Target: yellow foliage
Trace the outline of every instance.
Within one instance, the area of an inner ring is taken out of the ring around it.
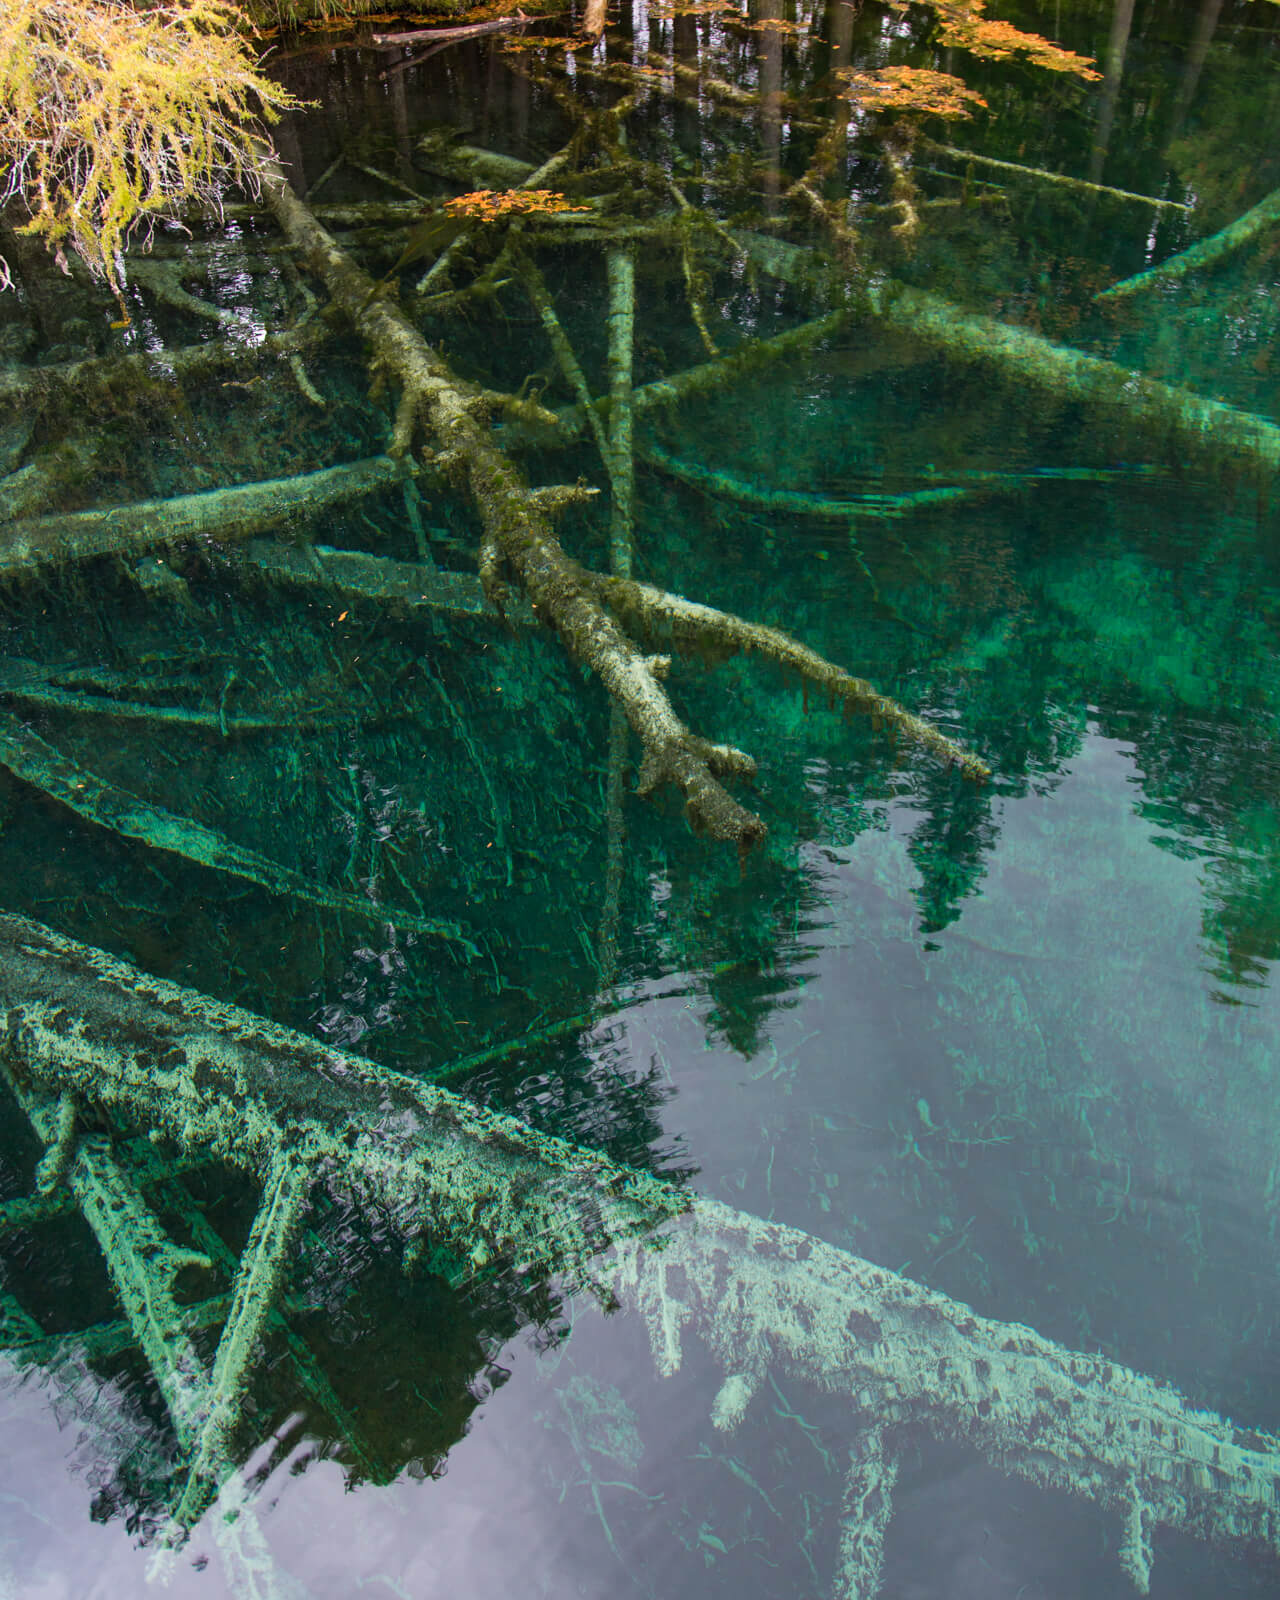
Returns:
[[[258,117],[271,121],[298,102],[258,73],[244,39],[242,13],[226,0],[166,0],[139,10],[125,0],[0,0],[0,203],[18,197],[29,214],[28,228],[60,252],[70,246],[118,293],[122,287],[120,253],[132,228],[187,202],[218,207],[222,184],[230,179],[252,187],[261,160],[253,131]]]
[[[1006,59],[1016,55],[1024,57],[1029,63],[1049,71],[1070,73],[1089,81],[1101,78],[1091,60],[1065,49],[1038,35],[1026,33],[1007,22],[990,20],[985,17],[986,0],[925,0],[940,20],[939,43],[959,47],[983,59]],[[889,0],[894,10],[908,10],[909,0]]]
[[[446,202],[443,209],[452,216],[469,218],[482,222],[487,222],[511,215],[543,215],[567,212],[581,212],[591,210],[586,206],[575,206],[564,195],[548,190],[515,190],[499,191],[481,190],[464,194]]]
[[[973,106],[985,107],[987,103],[981,95],[967,88],[960,79],[946,73],[903,66],[895,66],[863,73],[844,71],[840,75],[848,85],[845,95],[865,110],[903,110],[949,118],[970,116]]]

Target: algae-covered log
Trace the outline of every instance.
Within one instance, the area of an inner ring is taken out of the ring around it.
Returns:
[[[1276,190],[1226,227],[1176,255],[1114,285],[1094,297],[1099,300],[1118,299],[1175,281],[1193,271],[1212,266],[1265,231],[1280,224],[1280,190]]]
[[[760,820],[734,800],[718,779],[725,774],[749,775],[755,767],[746,756],[694,737],[679,719],[649,662],[582,582],[577,567],[566,557],[543,507],[476,417],[463,385],[400,310],[377,296],[374,284],[325,231],[291,189],[278,166],[269,163],[263,190],[286,236],[297,244],[305,262],[374,350],[376,368],[399,383],[402,393],[394,448],[407,452],[420,423],[430,428],[448,461],[464,480],[482,521],[481,551],[496,551],[539,614],[552,624],[572,657],[598,674],[648,750],[660,752],[666,772],[683,791],[691,822],[711,836],[749,846],[766,832]]]
[[[237,556],[237,562],[273,582],[350,599],[373,601],[394,612],[416,613],[420,611],[534,627],[536,620],[528,608],[514,601],[500,615],[487,600],[477,576],[320,545],[305,548],[270,540],[253,540]]]
[[[304,1172],[341,1187],[388,1219],[402,1239],[427,1234],[476,1267],[499,1258],[610,1289],[645,1317],[660,1372],[678,1370],[685,1340],[697,1339],[723,1367],[724,1382],[709,1411],[716,1427],[733,1428],[771,1374],[800,1378],[848,1399],[851,1467],[841,1516],[838,1596],[869,1600],[877,1582],[899,1448],[918,1434],[967,1443],[1003,1471],[1087,1498],[1122,1518],[1121,1560],[1141,1590],[1148,1583],[1153,1537],[1166,1528],[1231,1546],[1248,1541],[1280,1554],[1280,1441],[1190,1406],[1171,1388],[1095,1354],[1072,1352],[1024,1326],[979,1317],[964,1305],[794,1229],[697,1197],[420,1083],[163,980],[19,917],[0,917],[0,1002],[6,1071],[23,1096],[46,1107],[45,1138],[55,1144],[61,1097],[120,1112],[160,1134],[254,1173],[273,1173],[256,1231],[276,1243],[237,1289],[247,1331],[276,1291],[261,1279],[278,1266]]]
[[[191,818],[170,811],[114,785],[57,750],[13,714],[0,710],[0,765],[88,821],[160,851],[174,853],[187,861],[255,884],[275,894],[297,899],[376,926],[393,923],[407,930],[451,941],[473,957],[478,951],[455,922],[428,917],[418,911],[375,902],[331,888],[240,844]]]
[[[402,388],[393,453],[408,452],[421,425],[430,428],[440,447],[440,458],[466,485],[482,520],[481,555],[485,570],[494,575],[500,565],[515,577],[537,613],[554,627],[570,656],[597,674],[643,744],[648,773],[681,789],[690,823],[699,831],[747,849],[765,835],[764,823],[729,794],[720,779],[752,776],[756,765],[744,752],[697,737],[676,714],[660,680],[661,668],[637,647],[593,589],[588,577],[564,552],[542,504],[473,413],[474,403],[449,367],[398,309],[377,295],[376,287],[325,231],[291,189],[277,163],[266,164],[263,191],[286,236],[297,245],[304,261],[373,349],[375,368]]]
[[[1162,454],[1179,463],[1188,459],[1231,477],[1244,477],[1270,484],[1280,472],[1280,424],[1153,378],[1136,370],[1051,341],[1038,334],[962,308],[940,296],[888,279],[852,291],[849,309],[837,315],[846,321],[855,309],[897,334],[944,353],[953,360],[990,367],[1002,378],[1065,403],[1076,403],[1107,413],[1116,429],[1144,433],[1162,446]],[[814,252],[757,234],[739,231],[733,236],[759,269],[789,284],[805,283],[814,275]],[[648,391],[640,390],[635,398],[639,409]]]
[[[140,554],[153,548],[200,540],[218,543],[248,538],[285,525],[302,526],[345,502],[394,486],[406,477],[405,465],[383,456],[293,477],[237,485],[190,495],[11,522],[0,530],[0,575],[14,575],[42,567],[103,556]]]
[[[46,1094],[77,1093],[189,1148],[198,1148],[255,1176],[269,1171],[282,1150],[376,1210],[408,1241],[426,1234],[480,1266],[497,1256],[539,1271],[585,1264],[614,1239],[650,1225],[686,1204],[677,1190],[438,1089],[377,1066],[174,984],[145,976],[124,962],[19,917],[0,916],[0,1012],[5,1018],[5,1046],[13,1076]]]
[[[962,1304],[793,1229],[699,1198],[690,1215],[666,1231],[657,1248],[634,1240],[622,1247],[614,1283],[622,1299],[644,1312],[659,1368],[669,1373],[681,1366],[684,1329],[713,1351],[726,1375],[712,1414],[717,1426],[732,1427],[770,1373],[798,1377],[849,1397],[855,1447],[841,1530],[841,1559],[847,1564],[835,1587],[843,1600],[870,1600],[880,1563],[879,1542],[887,1517],[878,1498],[893,1490],[893,1437],[914,1431],[971,1444],[995,1466],[1049,1489],[1065,1490],[1120,1513],[1124,1529],[1142,1528],[1138,1552],[1126,1532],[1121,1558],[1140,1591],[1146,1593],[1153,1533],[1167,1527],[1224,1545],[1255,1541],[1280,1555],[1280,1441],[1189,1406],[1175,1390],[1098,1355],[1072,1352],[1025,1327],[979,1317]]]
[[[1168,451],[1232,474],[1271,482],[1280,470],[1280,426],[1264,418],[1172,386],[1121,365],[1048,340],[1031,331],[962,310],[939,296],[899,284],[889,284],[869,291],[867,307],[886,326],[944,351],[950,358],[990,366],[1002,376],[1062,401],[1083,403],[1109,413],[1117,425],[1140,430],[1167,442]]]
[[[167,349],[130,351],[40,366],[0,366],[0,407],[40,405],[79,396],[95,396],[107,392],[131,394],[155,384],[195,381],[235,367],[262,366],[266,355],[292,360],[323,342],[329,333],[322,321],[314,320],[281,332],[267,334],[260,344],[221,339]]]

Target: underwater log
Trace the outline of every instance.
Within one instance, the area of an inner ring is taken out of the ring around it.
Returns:
[[[1280,427],[1266,419],[1147,376],[1138,371],[1049,340],[1028,330],[960,309],[939,296],[898,284],[887,284],[868,291],[867,309],[887,327],[925,342],[954,359],[993,367],[1000,375],[1061,401],[1087,404],[1108,411],[1118,423],[1141,430],[1164,442],[1168,454],[1181,453],[1233,476],[1270,481],[1280,470]]]
[[[1226,227],[1183,251],[1098,293],[1094,298],[1100,301],[1122,298],[1173,281],[1195,270],[1211,266],[1246,244],[1260,233],[1280,223],[1280,190],[1276,190]]]
[[[1036,333],[960,307],[942,297],[891,279],[853,290],[849,307],[835,315],[847,320],[858,313],[872,317],[884,327],[963,362],[989,366],[1005,380],[1035,389],[1060,402],[1082,404],[1108,411],[1118,425],[1142,431],[1161,444],[1164,457],[1197,461],[1229,478],[1247,478],[1270,483],[1280,471],[1280,426],[1268,419],[1207,398],[1113,362],[1049,340]],[[734,237],[760,269],[791,285],[814,280],[814,252],[751,232],[735,231]],[[648,392],[659,384],[637,391],[637,410]]]
[[[264,168],[263,191],[285,235],[297,244],[304,261],[375,352],[374,368],[399,382],[402,392],[393,451],[407,452],[419,425],[426,424],[440,445],[439,464],[451,466],[466,485],[482,522],[481,549],[497,553],[538,613],[552,624],[570,656],[599,676],[662,773],[683,791],[688,818],[696,830],[747,849],[767,831],[760,819],[737,802],[720,781],[723,776],[750,777],[756,765],[742,752],[698,738],[679,720],[653,666],[584,583],[580,569],[565,555],[543,506],[476,416],[463,384],[399,309],[376,295],[374,284],[308,212],[273,159]]]
[[[1047,1489],[1064,1490],[1121,1514],[1121,1562],[1141,1594],[1148,1591],[1152,1533],[1167,1527],[1222,1545],[1255,1541],[1280,1555],[1280,1441],[1189,1405],[1174,1389],[1099,1355],[1071,1351],[1024,1326],[983,1318],[952,1299],[793,1229],[699,1197],[688,1215],[665,1229],[654,1243],[632,1240],[620,1246],[613,1281],[617,1294],[644,1314],[658,1367],[669,1374],[680,1367],[682,1330],[687,1329],[721,1361],[726,1379],[711,1413],[717,1427],[733,1427],[771,1370],[850,1397],[855,1447],[841,1528],[840,1600],[872,1600],[895,1468],[894,1439],[922,1433],[971,1445],[994,1466]]]
[[[0,994],[6,1072],[20,1094],[53,1109],[63,1098],[118,1112],[159,1135],[253,1173],[310,1173],[379,1212],[403,1240],[428,1236],[474,1268],[505,1262],[610,1292],[644,1316],[660,1373],[679,1370],[684,1339],[697,1338],[726,1374],[710,1416],[722,1430],[736,1425],[771,1372],[797,1377],[848,1398],[852,1447],[835,1592],[845,1600],[871,1600],[900,1447],[921,1433],[970,1445],[1000,1470],[1088,1499],[1122,1517],[1121,1561],[1141,1592],[1149,1581],[1153,1535],[1166,1527],[1219,1543],[1255,1542],[1280,1554],[1280,1440],[1190,1406],[1173,1388],[1097,1354],[1074,1352],[1021,1325],[980,1317],[962,1304],[798,1230],[695,1196],[452,1095],[165,980],[18,916],[0,916]]]
[[[499,1257],[529,1271],[568,1270],[587,1264],[610,1242],[682,1209],[687,1197],[666,1184],[412,1078],[393,1072],[173,983],[146,976],[125,962],[18,916],[0,916],[0,1013],[5,1019],[4,1048],[14,1078],[45,1094],[75,1093],[89,1103],[113,1110],[187,1149],[197,1148],[256,1177],[270,1170],[281,1151],[379,1213],[402,1238],[451,1245],[476,1269]]]
[[[111,392],[125,394],[142,386],[198,378],[242,365],[261,366],[264,354],[292,358],[320,345],[328,336],[328,328],[317,319],[280,332],[267,334],[259,345],[222,339],[168,349],[132,351],[40,366],[0,366],[0,405],[38,405],[72,395]]]
[[[460,946],[472,958],[479,952],[456,923],[333,889],[240,844],[193,819],[170,811],[121,788],[63,754],[12,713],[0,709],[0,766],[93,824],[195,864],[258,885],[271,893],[300,900],[378,927],[391,924]]]
[[[0,576],[17,575],[43,567],[109,555],[127,556],[190,541],[218,542],[246,539],[286,524],[303,525],[344,502],[397,485],[410,470],[387,455],[292,477],[237,485],[173,498],[14,521],[0,529]]]

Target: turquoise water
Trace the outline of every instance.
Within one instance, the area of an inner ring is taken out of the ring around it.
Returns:
[[[137,964],[877,1263],[998,1319],[1124,1364],[1251,1428],[1280,1431],[1275,960],[1280,956],[1280,579],[1273,484],[1240,458],[1191,458],[1182,441],[853,318],[811,350],[637,419],[636,576],[790,632],[936,723],[993,768],[982,787],[751,659],[674,662],[669,689],[691,728],[757,756],[749,803],[770,832],[748,857],[691,834],[674,792],[610,807],[618,773],[634,788],[638,745],[611,772],[609,702],[546,631],[279,579],[280,553],[204,539],[168,553],[168,575],[113,557],[10,581],[0,599],[4,713],[82,769],[59,788],[15,756],[0,772],[0,905]],[[1109,305],[1093,293],[1228,223],[1280,183],[1276,22],[1261,2],[1135,6],[1119,58],[1126,8],[999,6],[999,14],[1102,61],[1098,85],[932,50],[923,12],[785,12],[817,41],[714,17],[635,12],[592,55],[465,44],[382,80],[387,54],[320,43],[281,53],[280,75],[319,106],[278,134],[297,187],[318,206],[405,199],[368,168],[432,198],[494,184],[439,177],[441,137],[538,164],[629,86],[650,49],[703,69],[701,95],[643,78],[610,171],[588,131],[557,186],[623,220],[665,218],[672,175],[692,204],[691,258],[717,347],[788,330],[842,303],[845,283],[886,275],[1265,417],[1278,418],[1276,226],[1213,267]],[[269,1342],[236,1450],[280,1594],[831,1594],[850,1431],[850,1398],[774,1373],[732,1434],[709,1421],[724,1374],[694,1340],[677,1375],[659,1378],[640,1317],[544,1286],[405,1275],[387,1226],[336,1198],[316,1200],[288,1285],[290,1321],[343,1407],[340,1425]],[[341,325],[302,357],[320,406],[263,338],[308,316],[312,293],[264,216],[232,213],[223,229],[196,227],[185,302],[136,273],[127,331],[89,287],[49,276],[0,301],[2,353],[20,371],[92,356],[229,343],[241,353],[204,378],[159,373],[0,413],[0,516],[8,520],[293,475],[381,453],[393,413]],[[15,1349],[0,1400],[0,1557],[19,1596],[141,1594],[183,1463],[153,1377],[137,1352],[91,1359],[82,1331],[118,1316],[93,1235],[73,1210],[33,1226],[5,1212],[6,1289],[60,1346],[34,1362]],[[1118,1514],[1005,1474],[960,1443],[905,1433],[880,1593],[911,1598],[1123,1596]],[[788,191],[842,115],[830,71],[893,61],[957,70],[991,105],[972,125],[927,122],[906,155],[920,227],[904,241],[880,133],[855,115],[816,182],[860,245],[853,261]],[[431,472],[282,536],[471,575],[478,522],[447,474]],[[574,401],[518,281],[415,318],[462,375],[560,407]],[[687,301],[685,265],[670,234],[637,247],[636,385],[709,359]],[[146,841],[85,814],[91,774],[292,871],[286,891],[193,863],[190,830]],[[601,249],[536,235],[530,244],[595,393],[607,389]],[[558,522],[565,547],[590,566],[608,565],[608,480],[589,436],[559,447],[509,426],[500,435],[537,484],[583,481],[606,491]],[[1153,1594],[1274,1594],[1275,1553],[1158,1532]],[[245,1182],[208,1166],[154,1203],[182,1239],[195,1205],[238,1250],[256,1204]],[[176,1557],[173,1594],[258,1593],[220,1550],[215,1510]],[[812,250],[798,287],[737,259],[705,220]],[[0,1162],[6,1199],[29,1194],[38,1150],[15,1105]],[[927,147],[924,139],[1177,203],[1171,208],[984,165]],[[776,491],[841,502],[948,488],[963,494],[836,515],[781,508]],[[394,266],[404,232],[372,218],[344,238],[376,277]],[[183,259],[184,234],[160,228],[151,262]],[[461,285],[502,247],[494,230],[454,278]],[[406,309],[426,260],[400,275]]]

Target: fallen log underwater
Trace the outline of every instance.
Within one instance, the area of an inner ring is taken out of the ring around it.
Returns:
[[[127,557],[185,543],[247,539],[285,525],[301,528],[344,503],[403,483],[410,475],[404,464],[382,456],[291,477],[231,486],[188,495],[14,521],[0,528],[0,576],[10,576],[106,555]]]
[[[408,319],[338,245],[294,193],[274,157],[264,156],[263,193],[286,237],[297,245],[302,263],[325,286],[335,305],[373,349],[373,371],[397,382],[401,392],[390,454],[407,455],[424,427],[437,442],[436,465],[464,483],[481,521],[480,568],[497,602],[502,568],[513,575],[533,609],[554,628],[570,657],[598,676],[642,743],[647,791],[669,782],[684,794],[686,815],[695,829],[749,851],[767,832],[761,819],[734,799],[720,780],[755,776],[755,762],[743,751],[696,736],[678,717],[662,684],[666,662],[643,654],[586,572],[564,552],[546,509],[545,490],[532,490],[475,415],[476,399]],[[810,652],[804,652],[802,672],[820,666],[819,685],[857,709],[862,685]],[[737,649],[758,648],[765,632],[705,608],[700,620],[685,612],[679,622],[687,635],[714,615],[722,649],[724,627],[738,629]],[[929,742],[976,780],[991,775],[983,761],[936,733]],[[875,694],[872,713],[914,738],[919,723],[891,700]],[[650,611],[657,612],[662,599],[650,601]]]
[[[41,1169],[46,1186],[65,1178],[96,1228],[136,1340],[152,1359],[192,1464],[176,1524],[188,1526],[233,1468],[230,1453],[258,1338],[287,1281],[287,1246],[313,1184],[328,1183],[374,1211],[411,1250],[430,1243],[471,1272],[503,1266],[588,1287],[642,1313],[661,1374],[681,1366],[682,1339],[697,1338],[723,1366],[724,1382],[710,1409],[716,1428],[733,1428],[772,1369],[848,1397],[851,1421],[850,1463],[834,1592],[842,1600],[872,1600],[878,1585],[899,1447],[919,1433],[970,1445],[999,1470],[1081,1496],[1122,1516],[1121,1563],[1141,1593],[1147,1592],[1156,1533],[1171,1528],[1217,1544],[1259,1543],[1280,1556],[1280,1441],[1190,1406],[1170,1387],[1095,1354],[1073,1352],[1022,1326],[981,1317],[949,1298],[801,1232],[678,1189],[434,1088],[137,969],[30,921],[5,915],[0,918],[0,1004],[4,1020],[2,1070],[51,1150]],[[215,1157],[263,1181],[265,1195],[237,1276],[231,1312],[211,1375],[203,1372],[168,1287],[179,1256],[138,1196],[121,1193],[109,1139],[82,1126],[92,1109],[120,1115],[190,1156]],[[21,1315],[7,1322],[21,1354]]]

